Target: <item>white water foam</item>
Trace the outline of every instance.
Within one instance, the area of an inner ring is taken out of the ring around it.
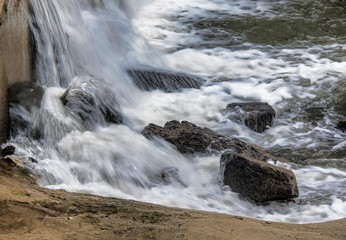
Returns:
[[[346,200],[343,193],[346,180],[346,172],[333,168],[311,167],[303,167],[290,164],[275,163],[280,166],[292,169],[296,175],[300,191],[300,196],[295,202],[287,203],[272,203],[267,206],[257,206],[243,200],[228,188],[219,185],[219,155],[204,157],[187,157],[180,154],[166,143],[149,141],[140,134],[125,126],[112,126],[107,128],[101,128],[93,132],[72,132],[59,141],[57,147],[49,148],[43,147],[39,150],[41,154],[34,153],[33,157],[41,156],[39,165],[31,163],[33,168],[41,177],[39,183],[47,188],[56,189],[64,189],[68,191],[90,193],[98,195],[131,199],[176,207],[211,211],[274,221],[298,223],[319,222],[342,218],[346,215]],[[163,169],[177,169],[177,175],[173,175],[169,182],[163,182],[161,173]],[[29,156],[31,148],[26,144],[24,155]],[[34,152],[38,150],[39,143],[35,143]]]
[[[272,147],[278,144],[295,147],[309,146],[319,134],[325,142],[330,140],[332,145],[337,145],[341,139],[334,137],[335,133],[328,114],[317,127],[295,119],[298,111],[302,111],[315,101],[317,106],[324,106],[332,94],[329,90],[339,82],[346,78],[346,62],[341,58],[327,58],[326,54],[345,49],[346,45],[341,43],[311,46],[306,48],[280,48],[264,45],[258,45],[246,42],[232,49],[219,46],[211,48],[199,48],[198,46],[204,41],[196,31],[203,31],[192,26],[194,21],[211,18],[215,12],[231,14],[233,18],[249,15],[270,17],[274,6],[266,1],[216,1],[197,0],[193,1],[170,1],[170,5],[164,0],[156,0],[146,6],[133,21],[137,31],[146,36],[152,45],[162,50],[162,58],[169,67],[180,70],[205,76],[208,80],[206,86],[202,88],[201,92],[203,96],[210,96],[210,102],[215,106],[214,110],[209,109],[207,116],[215,116],[222,124],[228,120],[218,116],[219,110],[226,107],[227,103],[242,101],[265,101],[272,105],[278,114],[274,128],[263,136],[257,135],[260,139],[265,139],[264,146]],[[205,115],[195,116],[199,123],[217,129],[225,129],[224,125],[220,125],[201,120]],[[250,135],[247,131],[243,129],[237,136],[250,141],[259,142],[255,134]],[[169,95],[170,102],[180,104],[179,98]],[[180,117],[175,114],[180,120],[190,114],[184,114]],[[202,103],[208,106],[208,97]],[[164,109],[175,108],[170,106],[163,106]],[[291,108],[299,108],[290,114]],[[318,100],[324,95],[325,101]],[[190,109],[198,109],[194,106]],[[158,115],[156,119],[162,119]],[[188,102],[183,109],[187,108]],[[299,128],[295,127],[300,124]]]

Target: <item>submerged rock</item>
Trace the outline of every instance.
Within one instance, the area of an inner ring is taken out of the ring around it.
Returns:
[[[231,187],[232,191],[239,193],[246,198],[256,202],[264,202],[276,200],[288,200],[299,196],[299,192],[295,176],[292,171],[264,162],[248,156],[232,152],[227,152],[222,155],[220,160],[221,170],[223,177],[223,183]]]
[[[129,75],[132,79],[135,85],[142,90],[149,91],[156,90],[158,89],[167,92],[171,92],[187,88],[196,88],[196,89],[200,88],[202,84],[202,80],[196,77],[183,73],[179,73],[154,69],[132,69],[127,71]]]
[[[313,107],[309,107],[305,108],[305,111],[307,115],[307,119],[311,122],[321,121],[324,117],[325,113],[324,114],[325,110],[323,107],[319,106],[315,106]]]
[[[237,121],[237,120],[241,122],[248,127],[256,132],[263,133],[267,128],[272,126],[276,114],[274,109],[266,102],[246,102],[244,103],[232,103],[227,105],[226,112],[230,113],[230,118]]]
[[[119,109],[115,97],[107,85],[102,81],[88,77],[75,77],[72,81],[70,86],[60,98],[65,108],[80,121],[87,130],[92,130],[98,124],[102,125],[113,124],[118,124],[122,123],[122,117],[118,109]]]
[[[338,122],[337,127],[339,129],[345,132],[346,130],[346,116],[344,117],[343,118],[343,119]]]
[[[159,175],[155,176],[154,177],[153,179],[155,183],[162,184],[178,184],[183,187],[187,187],[187,186],[181,179],[179,175],[179,169],[175,167],[167,167],[162,169]]]

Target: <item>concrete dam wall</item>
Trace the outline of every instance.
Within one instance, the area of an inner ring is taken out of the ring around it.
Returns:
[[[9,131],[9,117],[7,93],[8,86],[16,82],[32,80],[32,71],[33,67],[32,57],[31,34],[29,24],[28,5],[27,1],[15,0],[0,0],[0,142],[3,143],[7,139]]]

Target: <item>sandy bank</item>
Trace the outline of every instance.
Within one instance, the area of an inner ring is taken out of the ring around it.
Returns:
[[[14,166],[2,159],[0,165],[0,239],[192,239],[264,239],[268,240],[281,239],[346,239],[345,223],[346,219],[318,224],[297,225],[267,222],[239,217],[204,212],[170,208],[132,201],[108,198],[43,189],[37,186],[33,177],[29,177],[28,172],[18,167]]]

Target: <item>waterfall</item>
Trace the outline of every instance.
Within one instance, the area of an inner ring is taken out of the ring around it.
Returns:
[[[122,118],[122,109],[136,104],[146,94],[137,88],[129,77],[129,69],[144,65],[154,64],[160,60],[152,51],[144,38],[135,33],[131,21],[139,5],[139,1],[87,0],[79,0],[75,1],[63,0],[50,1],[32,0],[31,5],[33,16],[31,26],[36,40],[37,58],[37,84],[45,89],[40,107],[29,121],[39,129],[41,140],[35,143],[48,151],[32,146],[25,146],[41,157],[40,162],[34,169],[40,176],[39,183],[44,186],[54,188],[65,188],[72,191],[87,191],[95,194],[120,196],[126,198],[140,198],[147,194],[148,189],[163,183],[160,176],[164,171],[167,176],[176,175],[175,165],[179,165],[180,173],[187,177],[193,166],[186,162],[185,158],[165,143],[150,142],[135,130],[130,128],[132,119],[128,117]],[[179,177],[171,179],[172,184],[180,185],[182,181],[189,181]],[[115,125],[107,123],[118,124],[124,122],[128,125]],[[18,145],[23,144],[21,137]]]
[[[134,13],[134,6],[138,6],[138,1],[115,1],[105,0],[101,1],[87,0],[67,1],[69,0],[57,0],[47,1],[33,0],[30,1],[34,18],[31,25],[36,40],[37,58],[36,68],[37,70],[37,82],[41,85],[48,87],[67,87],[71,81],[76,76],[83,76],[87,75],[92,76],[97,79],[104,80],[109,84],[116,87],[117,95],[123,99],[130,98],[131,93],[135,90],[127,76],[124,72],[124,68],[133,65],[138,65],[141,60],[146,60],[148,47],[144,39],[137,36],[131,24],[131,17]],[[155,56],[151,55],[151,62],[155,63]]]

